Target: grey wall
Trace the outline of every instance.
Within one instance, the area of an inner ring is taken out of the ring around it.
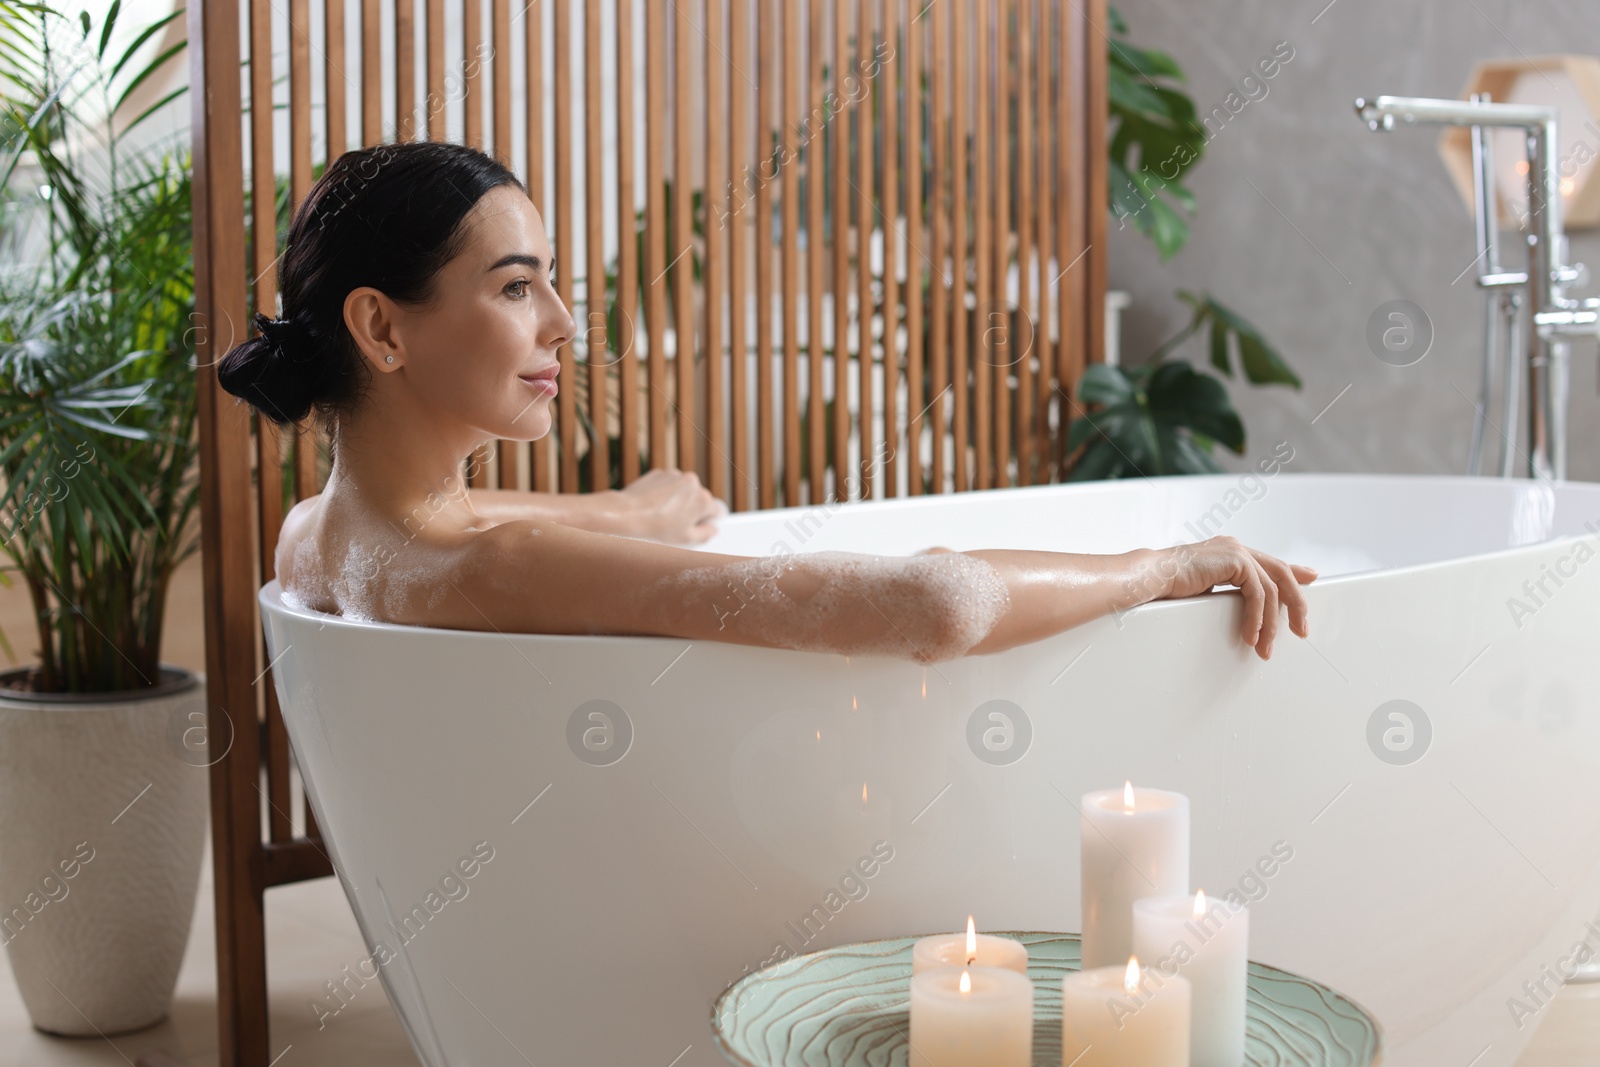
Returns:
[[[1123,359],[1136,363],[1184,324],[1186,308],[1170,296],[1174,288],[1204,288],[1254,321],[1300,374],[1304,388],[1252,387],[1237,378],[1229,387],[1249,434],[1244,458],[1220,450],[1229,469],[1244,469],[1284,440],[1295,447],[1291,470],[1464,473],[1482,356],[1482,297],[1469,275],[1451,282],[1476,256],[1471,219],[1437,155],[1437,127],[1373,134],[1354,116],[1353,98],[1383,94],[1457,97],[1477,59],[1568,52],[1600,55],[1600,4],[1589,0],[1337,0],[1324,11],[1325,0],[1117,0],[1134,43],[1163,49],[1179,60],[1200,111],[1209,112],[1281,40],[1293,45],[1294,56],[1269,83],[1268,96],[1249,103],[1213,139],[1188,181],[1200,202],[1189,245],[1166,265],[1131,227],[1111,230],[1112,285],[1132,292],[1135,302],[1124,314]],[[1600,407],[1593,340],[1573,345],[1569,478],[1600,481]],[[1433,347],[1422,361],[1401,369],[1375,359],[1365,341],[1366,322],[1378,306],[1392,299],[1409,299],[1424,309],[1435,327]],[[1571,256],[1600,276],[1600,236],[1573,231]],[[1183,353],[1198,363],[1207,360],[1204,346],[1194,342]],[[1502,253],[1508,267],[1520,268],[1520,249]],[[1325,414],[1317,416],[1348,384],[1350,388]],[[1572,295],[1600,293],[1594,283]]]

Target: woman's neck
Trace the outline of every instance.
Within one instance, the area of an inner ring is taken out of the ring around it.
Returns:
[[[377,433],[361,420],[337,420],[333,433],[333,464],[324,493],[329,497],[358,499],[364,509],[400,524],[422,508],[436,521],[467,528],[480,522],[468,498],[463,461],[481,444],[481,440],[449,440],[448,435],[425,431],[410,433]]]

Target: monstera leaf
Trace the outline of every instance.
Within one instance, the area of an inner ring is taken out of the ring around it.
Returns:
[[[1159,360],[1192,336],[1209,327],[1209,348],[1211,364],[1225,375],[1233,376],[1233,356],[1236,351],[1247,380],[1254,384],[1284,384],[1298,389],[1302,382],[1273,347],[1252,324],[1208,294],[1179,290],[1176,295],[1192,309],[1191,321],[1184,329],[1157,349],[1151,360]]]
[[[1067,477],[1072,481],[1142,476],[1221,472],[1222,468],[1210,455],[1214,443],[1220,443],[1236,453],[1244,452],[1245,431],[1221,381],[1179,360],[1171,360],[1130,368],[1095,363],[1087,368],[1080,383],[1078,414],[1069,427],[1067,451],[1085,448]]]
[[[1128,29],[1114,9],[1110,13],[1114,37],[1108,39],[1109,162],[1108,173],[1110,206],[1114,216],[1124,224],[1129,221],[1155,244],[1164,261],[1184,247],[1190,232],[1184,213],[1192,215],[1197,208],[1193,195],[1179,180],[1200,158],[1207,140],[1202,126],[1197,122],[1194,101],[1173,83],[1184,82],[1184,74],[1169,54],[1136,47],[1123,39]]]

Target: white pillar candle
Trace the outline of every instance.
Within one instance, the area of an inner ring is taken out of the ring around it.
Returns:
[[[1028,958],[1025,945],[1015,939],[976,933],[973,917],[969,915],[966,934],[933,935],[919,939],[913,946],[913,976],[937,967],[950,966],[988,966],[999,967],[1026,975]]]
[[[1030,979],[1011,970],[992,967],[939,967],[912,976],[910,991],[910,1046],[909,1067],[1030,1067],[1032,1055],[1033,1011],[1033,985]]]
[[[1062,1067],[1190,1067],[1189,1038],[1191,1014],[1191,986],[1183,977],[1164,977],[1143,971],[1134,958],[1124,966],[1101,967],[1063,975],[1062,1020]]]
[[[1192,986],[1191,1067],[1237,1067],[1244,1062],[1249,916],[1247,908],[1216,898],[1207,898],[1202,891],[1195,896],[1144,898],[1133,904],[1134,954],[1158,975],[1179,974]]]
[[[1145,897],[1188,894],[1189,887],[1189,800],[1182,793],[1135,787],[1126,782],[1124,788],[1086,793],[1081,802],[1081,835],[1082,967],[1086,969],[1103,966],[1124,966],[1132,952],[1132,902]]]

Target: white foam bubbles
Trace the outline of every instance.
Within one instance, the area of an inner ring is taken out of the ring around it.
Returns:
[[[717,613],[723,625],[779,647],[844,654],[877,654],[929,663],[958,657],[983,640],[1011,605],[1007,583],[989,562],[960,552],[901,557],[834,551],[749,558],[732,564],[691,569],[665,580],[671,591],[692,597],[698,589],[719,598]]]

